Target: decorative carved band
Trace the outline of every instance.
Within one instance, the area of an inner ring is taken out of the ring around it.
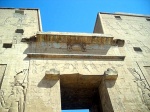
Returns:
[[[105,37],[101,36],[90,36],[92,35],[88,36],[74,35],[55,35],[41,34],[37,34],[37,42],[47,42],[56,43],[54,42],[59,43],[63,43],[78,44],[83,44],[81,43],[88,44],[95,44],[104,45],[102,44],[106,45],[104,44],[108,45],[111,45],[113,41],[113,37],[109,37],[103,36]]]

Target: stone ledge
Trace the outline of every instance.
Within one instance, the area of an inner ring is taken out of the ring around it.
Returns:
[[[125,58],[125,56],[109,56],[99,55],[85,54],[57,54],[43,53],[29,53],[28,52],[27,57],[32,58],[64,58],[79,59],[97,59],[105,61],[123,61]]]

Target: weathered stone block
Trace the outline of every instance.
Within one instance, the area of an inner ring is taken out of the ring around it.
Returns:
[[[104,72],[105,78],[107,80],[116,80],[118,76],[118,73],[115,69],[109,68],[108,67],[107,71]]]

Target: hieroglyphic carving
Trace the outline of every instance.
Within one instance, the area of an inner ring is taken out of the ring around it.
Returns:
[[[137,41],[142,48],[146,53],[150,53],[150,48],[141,41],[139,40],[137,40]]]
[[[88,68],[87,63],[86,65],[84,61],[82,61],[82,65],[83,69],[84,69],[89,72],[91,73],[90,69]]]
[[[66,69],[69,69],[70,63],[67,63],[67,62],[63,65],[62,70],[63,73]]]
[[[142,93],[141,91],[143,102],[145,103],[149,109],[150,111],[150,88],[147,86],[144,78],[142,78],[141,74],[138,72],[139,71],[134,68],[128,68],[128,69],[133,76],[135,77],[135,81],[134,81],[137,85],[137,87],[141,89]]]
[[[3,18],[0,24],[0,26],[3,26],[8,24],[11,25],[19,27],[26,26],[33,26],[32,23],[35,23],[35,18],[32,17],[32,18],[27,15],[23,15],[15,13],[14,14],[13,16],[6,17],[8,18]]]
[[[90,65],[93,70],[95,69],[98,73],[99,71],[99,67],[97,66],[91,61]]]
[[[48,61],[46,61],[42,67],[41,72],[46,70],[47,68],[48,70],[49,65]]]
[[[35,73],[37,73],[37,67],[40,65],[35,63],[37,62],[34,60],[32,62],[33,69],[32,70],[33,75]]]
[[[100,70],[105,70],[105,67],[109,67],[113,68],[115,67],[119,68],[117,67],[121,67],[124,65],[120,62],[115,63],[113,62],[108,62],[96,63],[93,61],[68,61],[58,62],[54,60],[47,60],[39,61],[39,62],[35,60],[33,60],[31,61],[32,67],[31,72],[34,74],[45,73],[43,72],[48,71],[52,68],[54,68],[56,70],[60,71],[60,73],[69,73],[67,72],[76,73],[82,73],[80,72],[87,74],[85,73],[92,74],[90,73],[94,74],[93,73],[99,74],[103,74],[104,73]]]
[[[57,68],[58,64],[59,63],[53,62],[52,62],[52,66],[56,69],[59,69]]]
[[[20,71],[19,74],[18,72],[14,78],[14,85],[12,89],[12,95],[10,95],[10,99],[12,97],[13,100],[10,101],[12,101],[11,106],[9,109],[11,110],[11,109],[17,112],[18,109],[18,112],[24,112],[25,107],[26,95],[27,83],[27,79],[25,82],[25,78],[26,79],[28,74],[28,70],[26,69],[22,70],[24,71]],[[13,105],[18,105],[17,108]]]
[[[148,29],[149,29],[149,24],[148,26],[145,20],[145,22],[143,21],[139,21],[138,19],[133,21],[129,21],[125,20],[121,21],[116,21],[110,20],[111,24],[109,23],[107,19],[102,21],[104,21],[105,28],[106,26],[107,28],[105,29],[109,29],[109,33],[110,32],[113,34],[117,33],[116,34],[118,35],[119,34],[123,36],[127,35],[134,36],[142,35],[147,36],[150,34]],[[128,29],[132,29],[132,33],[131,30]],[[116,30],[111,30],[114,29]]]
[[[72,72],[76,72],[79,73],[78,66],[78,65],[77,61],[73,61],[75,62],[70,65],[74,68],[73,69]]]

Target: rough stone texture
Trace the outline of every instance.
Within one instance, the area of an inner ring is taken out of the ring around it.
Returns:
[[[115,83],[112,86],[112,83],[107,81],[106,84],[112,105],[115,112],[149,112],[150,106],[150,95],[149,97],[150,91],[150,77],[149,73],[150,59],[149,60],[150,54],[150,43],[149,45],[150,40],[149,35],[150,37],[150,21],[146,21],[148,17],[143,15],[123,14],[98,13],[98,14],[97,18],[101,18],[101,23],[103,27],[104,34],[110,34],[114,37],[114,41],[116,39],[121,39],[125,40],[125,43],[123,47],[118,47],[118,48],[120,55],[125,55],[126,57],[123,63],[116,68],[116,69],[118,73],[118,77]],[[99,33],[98,30],[94,30],[95,33]],[[119,18],[115,18],[115,16],[120,16],[120,20]],[[118,46],[113,46],[112,49],[117,47]],[[136,47],[137,49],[134,48]]]
[[[20,14],[20,12],[19,12],[14,11],[17,9],[2,9],[4,8],[0,9],[0,78],[4,78],[0,81],[3,81],[2,84],[0,92],[0,112],[43,112],[41,111],[48,112],[60,112],[61,108],[60,101],[60,86],[59,80],[54,81],[56,80],[50,82],[46,80],[42,80],[45,74],[45,72],[49,70],[49,69],[42,71],[43,66],[42,68],[41,68],[39,73],[36,71],[38,71],[36,61],[25,57],[28,55],[26,53],[31,51],[29,50],[25,51],[30,43],[24,43],[20,41],[24,38],[29,38],[35,35],[41,29],[40,27],[38,11],[37,9],[22,9]],[[4,48],[3,45],[6,43],[7,46],[7,43],[12,44],[12,47],[8,48]],[[17,29],[23,29],[23,33],[16,32]],[[4,71],[4,65],[7,65],[5,72]],[[52,87],[50,86],[55,85]],[[21,12],[23,11],[24,13]]]
[[[2,8],[0,11],[0,75],[1,83],[0,98],[0,112],[59,112],[63,109],[82,109],[87,108],[92,112],[149,112],[150,104],[150,86],[149,82],[150,78],[149,72],[150,60],[149,61],[150,51],[149,38],[150,34],[149,30],[150,24],[146,19],[148,17],[142,16],[119,14],[115,18],[113,14],[104,13],[98,14],[98,18],[96,23],[95,32],[104,34],[73,33],[47,32],[43,33],[41,31],[39,11],[35,9],[6,9]]]

